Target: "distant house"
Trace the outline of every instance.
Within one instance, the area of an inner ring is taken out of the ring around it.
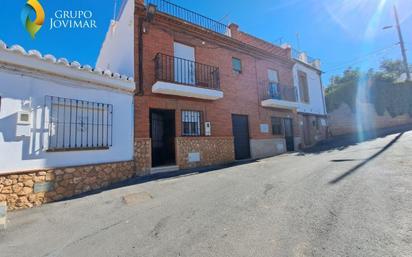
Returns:
[[[298,93],[298,106],[297,110],[299,118],[299,123],[302,137],[302,146],[305,147],[311,146],[327,137],[327,112],[325,102],[324,89],[321,76],[322,76],[321,65],[319,60],[309,57],[305,52],[293,51],[293,57],[295,64],[293,69],[294,83]]]

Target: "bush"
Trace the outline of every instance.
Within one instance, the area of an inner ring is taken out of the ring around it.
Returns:
[[[400,115],[408,114],[412,117],[412,82],[396,83],[385,80],[379,80],[375,79],[370,82],[369,89],[370,97],[367,101],[374,105],[378,115],[383,116],[386,111],[393,117],[402,116]],[[328,89],[326,93],[326,103],[328,112],[331,112],[339,107],[342,103],[348,104],[354,113],[356,110],[356,100],[358,83],[354,81],[351,82],[347,82],[337,85],[332,86],[332,88]]]

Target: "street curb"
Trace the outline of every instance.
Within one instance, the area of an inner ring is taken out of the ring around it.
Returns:
[[[0,230],[2,230],[6,229],[6,225],[7,211],[7,206],[6,202],[0,202]]]

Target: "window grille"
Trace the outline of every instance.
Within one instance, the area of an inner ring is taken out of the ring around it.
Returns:
[[[65,151],[92,150],[107,149],[112,146],[113,136],[112,132],[113,120],[113,106],[108,104],[51,96],[45,96],[45,105],[48,112],[48,136],[47,151]]]
[[[284,126],[283,122],[284,122],[282,118],[274,117],[271,118],[272,128],[272,134],[275,135],[284,135]]]
[[[269,82],[268,92],[270,97],[272,98],[270,99],[279,99],[280,101],[281,97],[279,90],[279,86],[278,83],[273,82]]]
[[[182,135],[185,136],[201,136],[201,128],[202,116],[202,112],[198,111],[182,111]]]

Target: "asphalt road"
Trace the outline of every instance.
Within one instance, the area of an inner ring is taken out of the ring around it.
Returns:
[[[286,256],[303,257],[307,256],[384,257],[412,257],[412,132],[387,136],[359,144],[326,151],[307,154],[288,154],[251,163],[209,172],[147,182],[107,191],[78,199],[51,204],[35,209],[9,213],[8,229],[0,233],[0,257],[38,256],[74,256],[78,257],[149,256],[157,257],[180,256],[194,257],[239,256]]]

